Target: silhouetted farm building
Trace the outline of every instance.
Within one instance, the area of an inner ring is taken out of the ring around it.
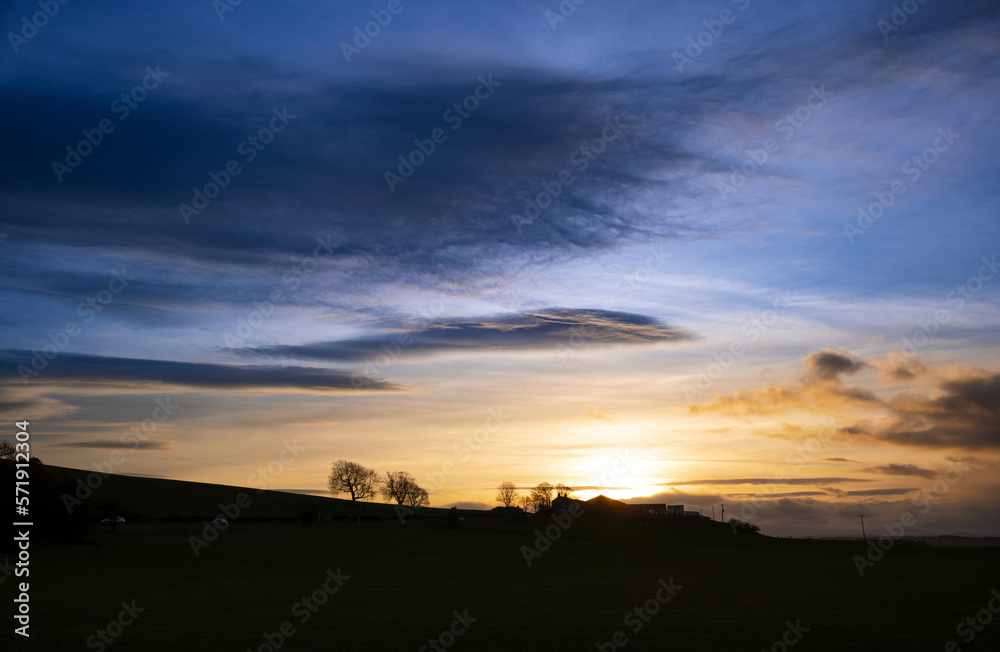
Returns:
[[[674,516],[700,516],[699,512],[684,511],[684,505],[667,505],[663,503],[637,503],[629,504],[603,495],[599,495],[586,501],[577,500],[565,497],[558,497],[552,501],[552,510],[557,511],[567,511],[571,505],[576,504],[583,508],[585,514],[594,516],[621,517]]]

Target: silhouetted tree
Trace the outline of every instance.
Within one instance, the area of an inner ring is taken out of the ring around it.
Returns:
[[[556,497],[561,498],[575,499],[576,497],[572,495],[573,489],[559,482],[555,487]]]
[[[453,506],[448,512],[446,519],[449,527],[456,528],[459,526],[459,519],[457,507]]]
[[[760,527],[750,523],[733,518],[728,521],[728,523],[734,533],[742,533],[760,535]]]
[[[414,485],[412,489],[407,494],[405,500],[406,504],[411,507],[429,506],[429,495],[427,491],[421,487]]]
[[[533,505],[532,501],[530,496],[521,496],[519,500],[520,506],[525,513],[529,512]]]
[[[518,492],[514,483],[509,481],[505,481],[499,484],[495,500],[508,508],[517,505]]]
[[[533,489],[530,496],[532,502],[535,506],[536,511],[547,509],[551,507],[553,489],[552,485],[547,482],[542,482]]]
[[[401,505],[408,501],[411,493],[420,488],[413,476],[406,472],[400,471],[398,472],[388,472],[381,488],[382,495],[387,500],[395,500],[397,504]]]
[[[353,501],[374,496],[378,487],[378,474],[373,470],[358,463],[344,460],[339,460],[334,463],[329,480],[329,488],[334,494],[349,493]]]
[[[0,459],[7,459],[14,460],[16,453],[16,449],[15,444],[7,440],[0,440]]]

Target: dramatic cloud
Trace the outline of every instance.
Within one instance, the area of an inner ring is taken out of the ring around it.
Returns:
[[[39,384],[67,383],[78,384],[98,383],[121,384],[144,382],[217,389],[252,389],[328,391],[354,390],[358,384],[355,376],[346,371],[310,367],[233,365],[124,358],[67,353],[62,353],[29,382]],[[33,354],[29,351],[13,350],[0,350],[0,362],[13,368],[24,365],[30,368]],[[368,379],[363,386],[366,391],[397,391],[405,388],[388,382]]]
[[[48,464],[84,467],[115,431],[146,419],[158,395],[184,392],[183,411],[170,426],[184,453],[135,455],[136,470],[199,481],[243,483],[278,437],[296,435],[310,451],[284,475],[283,486],[323,491],[328,460],[349,456],[381,470],[403,468],[428,477],[457,462],[434,503],[490,503],[501,478],[595,482],[617,449],[637,459],[612,495],[662,489],[662,501],[704,510],[725,498],[651,486],[669,478],[742,478],[763,482],[701,489],[765,492],[759,524],[789,533],[854,532],[860,505],[887,519],[904,506],[871,494],[849,495],[848,489],[943,481],[948,456],[997,457],[997,356],[1000,318],[996,179],[1000,177],[996,0],[927,3],[890,34],[879,33],[893,2],[729,3],[735,21],[687,62],[676,58],[720,11],[698,3],[586,3],[554,32],[538,3],[419,2],[348,62],[338,45],[371,19],[370,8],[353,3],[244,2],[221,23],[208,0],[167,2],[76,3],[0,64],[1,145],[9,155],[0,182],[0,302],[0,416],[32,421],[34,445]],[[996,487],[965,480],[948,495],[966,492],[993,506]],[[17,33],[25,3],[5,3],[0,16]],[[466,463],[454,446],[471,435],[479,447]],[[120,98],[134,89],[144,97],[123,114]],[[891,462],[914,468],[909,476],[877,471]],[[782,472],[792,476],[858,476],[772,482]],[[512,415],[494,432],[489,409]],[[919,352],[884,358],[887,347]],[[970,501],[961,514],[986,513]],[[387,359],[397,385],[383,379]]]
[[[891,442],[911,446],[934,448],[1000,449],[1000,373],[961,380],[951,380],[940,383],[941,396],[931,399],[921,396],[905,394],[895,398],[888,404],[895,416],[889,424],[877,436]]]
[[[730,91],[660,94],[651,80],[595,80],[581,74],[491,65],[495,90],[459,132],[440,119],[447,108],[482,86],[478,76],[434,67],[371,79],[344,76],[333,81],[313,69],[291,72],[271,60],[216,57],[210,71],[164,62],[171,75],[101,149],[58,183],[50,164],[80,138],[80,126],[107,115],[107,101],[134,85],[133,72],[112,67],[103,52],[91,51],[80,64],[105,72],[90,85],[63,80],[57,87],[30,77],[8,82],[19,89],[0,113],[24,128],[0,137],[4,149],[21,152],[25,160],[0,181],[7,230],[27,251],[51,245],[54,232],[67,252],[86,247],[103,255],[108,242],[128,242],[158,255],[133,267],[140,279],[131,293],[143,305],[170,308],[179,300],[233,304],[261,299],[272,291],[260,278],[298,280],[275,284],[298,292],[297,301],[327,301],[317,292],[301,292],[301,261],[315,251],[321,266],[315,277],[348,289],[394,282],[474,293],[477,285],[523,269],[657,238],[666,240],[717,235],[723,221],[697,220],[676,209],[679,201],[660,180],[647,176],[650,165],[662,173],[711,164],[682,145],[682,125],[702,111],[714,112]],[[450,137],[411,178],[390,188],[385,178],[434,127],[443,127]],[[230,159],[239,161],[244,170],[217,200],[185,223],[176,207],[195,204],[194,195]],[[510,215],[524,213],[528,204],[564,168],[579,175],[532,224],[514,225]],[[62,274],[53,266],[18,287],[76,294],[89,275]],[[274,111],[293,118],[251,162],[237,148],[270,121]],[[570,163],[584,139],[609,138],[601,156]],[[209,272],[199,278],[176,270],[191,265]],[[677,79],[659,82],[686,89],[694,82]]]
[[[618,345],[646,345],[690,339],[690,335],[679,329],[666,325],[651,317],[627,313],[597,310],[553,309],[485,319],[443,320],[431,322],[419,330],[405,330],[400,323],[395,330],[384,329],[385,335],[362,339],[329,341],[306,345],[276,345],[226,350],[247,357],[270,357],[347,362],[361,362],[387,353],[387,349],[405,351],[407,356],[499,351],[556,349],[560,347],[577,350]]]
[[[865,361],[845,351],[826,350],[821,352],[812,354],[805,358],[804,362],[816,377],[827,380],[834,379],[843,374],[847,375],[855,373],[868,365]]]
[[[808,356],[805,360],[811,371],[797,385],[779,384],[764,388],[734,391],[731,395],[717,397],[705,404],[692,406],[690,412],[729,412],[741,414],[774,414],[801,411],[811,404],[814,412],[832,414],[840,419],[835,431],[841,437],[858,439],[869,438],[895,444],[923,448],[1000,449],[1000,374],[980,369],[957,368],[935,369],[924,360],[913,356],[906,358],[905,367],[911,370],[920,369],[920,375],[932,381],[928,388],[936,397],[910,392],[899,393],[883,401],[870,389],[844,386],[838,375],[854,373],[869,365],[850,355],[825,351]],[[876,361],[880,370],[879,379],[891,385],[900,373],[884,373],[891,366],[885,361]],[[787,424],[774,432],[805,435],[807,431]],[[898,351],[887,354],[887,360],[898,359]]]
[[[709,412],[725,412],[745,415],[754,414],[765,415],[794,410],[803,410],[822,413],[839,413],[852,407],[876,405],[881,401],[874,393],[866,389],[845,386],[839,376],[853,374],[869,365],[865,362],[846,352],[827,350],[806,356],[803,362],[807,370],[800,383],[795,385],[777,384],[767,387],[748,390],[737,390],[728,395],[719,396],[705,404],[693,405],[689,409],[692,413]]]

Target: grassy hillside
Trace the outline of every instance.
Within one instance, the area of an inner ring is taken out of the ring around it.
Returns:
[[[562,518],[562,527],[545,515],[511,518],[487,512],[466,512],[458,528],[448,527],[444,510],[420,510],[432,518],[410,519],[402,526],[389,505],[365,504],[366,513],[388,517],[358,525],[341,517],[354,515],[359,506],[348,501],[197,483],[111,475],[89,500],[116,502],[141,517],[118,529],[90,526],[83,545],[31,546],[31,640],[5,638],[4,649],[102,649],[99,633],[114,632],[113,650],[416,650],[434,637],[446,649],[498,650],[624,649],[631,650],[773,650],[791,622],[804,628],[795,650],[940,650],[953,639],[965,650],[1000,650],[1000,621],[981,630],[969,645],[956,634],[956,625],[985,608],[1000,577],[1000,548],[938,548],[897,545],[860,577],[853,558],[866,550],[861,542],[772,538],[733,534],[727,529],[685,527],[669,520]],[[245,491],[254,501],[244,517],[208,538],[204,520]],[[324,522],[309,526],[272,520],[292,518],[303,500],[320,507]],[[443,637],[457,613],[476,619],[458,638]],[[347,578],[334,594],[323,592],[324,582],[339,569]],[[654,599],[664,583],[680,587],[665,605]],[[71,480],[88,472],[49,466],[51,474]],[[123,616],[121,605],[134,603],[141,612],[135,619]],[[14,579],[4,574],[0,582],[13,591]]]
[[[452,530],[436,519],[399,526],[391,521],[359,527],[345,523],[309,527],[278,523],[235,523],[195,557],[188,540],[200,531],[196,523],[144,524],[115,531],[97,528],[98,546],[38,550],[32,557],[33,649],[83,649],[89,637],[116,617],[124,600],[146,609],[109,650],[256,650],[287,621],[296,631],[280,650],[415,650],[450,626],[456,611],[478,619],[454,643],[455,650],[592,650],[619,631],[629,640],[625,650],[770,650],[790,621],[808,628],[795,650],[938,650],[955,637],[956,623],[984,608],[1000,574],[1000,551],[916,548],[894,550],[860,578],[851,557],[862,548],[858,543],[773,539],[708,531],[679,530],[579,519],[528,567],[521,547],[534,545],[537,529],[551,522],[538,518],[519,522],[473,523]],[[629,612],[653,599],[663,579],[682,588],[635,632],[637,620],[625,621]],[[989,627],[963,650],[996,650],[1000,644],[1000,627]],[[332,596],[318,593],[330,569],[350,577]],[[316,610],[304,621],[303,598],[311,599]]]
[[[380,503],[360,503],[329,497],[305,495],[224,485],[118,475],[108,475],[85,502],[95,507],[99,514],[106,507],[141,518],[209,519],[220,513],[220,505],[234,504],[241,492],[247,495],[252,503],[240,515],[250,519],[275,518],[294,518],[300,505],[307,504],[318,510],[322,518],[356,516],[362,508],[366,516],[396,517],[391,505]],[[90,471],[45,465],[54,478],[76,485],[77,477],[85,482]],[[424,514],[440,515],[445,510],[425,509]]]

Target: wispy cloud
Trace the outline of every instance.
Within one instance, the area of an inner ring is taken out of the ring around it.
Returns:
[[[912,464],[900,464],[895,463],[861,469],[864,472],[896,476],[913,476],[931,479],[937,477],[937,472],[929,469],[922,468]]]
[[[302,345],[266,345],[224,350],[245,357],[285,358],[345,362],[358,362],[384,354],[386,346],[394,346],[406,351],[406,357],[417,356],[505,351],[554,349],[560,344],[566,346],[577,341],[585,342],[592,348],[660,344],[691,339],[691,335],[679,328],[670,326],[648,316],[602,310],[566,309],[551,309],[478,319],[436,320],[417,330],[406,329],[404,323],[381,324],[383,335],[360,339],[338,340]]]
[[[156,440],[142,440],[125,442],[117,440],[97,440],[61,443],[56,446],[68,448],[124,449],[147,451],[169,451],[176,450],[179,446],[176,441],[158,439]]]
[[[107,384],[154,383],[216,389],[269,389],[274,390],[291,389],[317,391],[355,390],[351,373],[339,370],[311,367],[234,365],[126,358],[68,353],[63,353],[32,381],[36,384],[85,384],[98,382]],[[0,350],[0,361],[13,368],[19,365],[31,365],[32,351]],[[399,391],[406,388],[396,384],[376,380],[365,386],[364,391]]]
[[[673,486],[696,485],[716,486],[735,485],[826,485],[848,483],[871,482],[867,479],[843,477],[813,477],[811,478],[786,478],[782,479],[768,478],[739,478],[692,480],[658,483],[662,485]]]

